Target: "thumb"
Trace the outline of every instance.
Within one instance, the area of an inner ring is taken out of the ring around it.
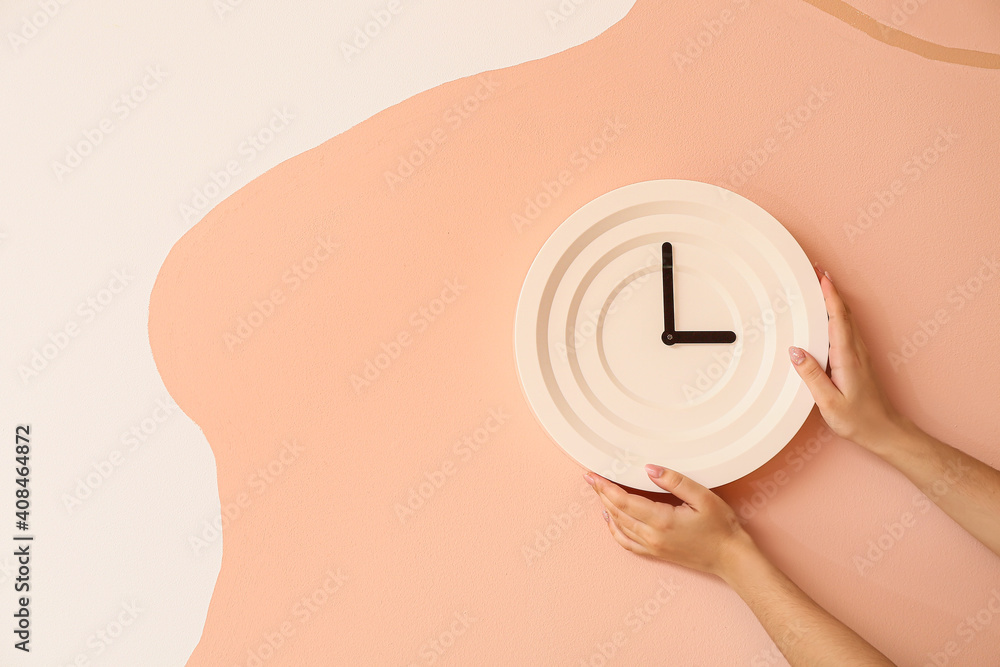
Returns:
[[[817,404],[821,409],[825,406],[830,405],[835,398],[840,395],[840,391],[813,356],[804,350],[794,346],[789,348],[789,355],[796,371],[809,390]]]
[[[653,483],[676,496],[689,505],[695,508],[703,506],[710,497],[714,495],[709,489],[678,472],[653,464],[647,464],[645,468]]]

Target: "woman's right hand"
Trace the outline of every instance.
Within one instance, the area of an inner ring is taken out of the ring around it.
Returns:
[[[829,377],[813,356],[800,348],[791,347],[788,352],[796,370],[808,387],[825,421],[837,435],[870,449],[885,441],[909,421],[896,411],[880,386],[871,363],[868,351],[858,331],[850,311],[827,273],[817,269],[829,318],[829,360],[831,371]]]

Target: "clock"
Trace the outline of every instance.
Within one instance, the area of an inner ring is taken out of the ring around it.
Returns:
[[[522,393],[542,427],[557,445],[584,467],[627,487],[663,493],[648,479],[643,466],[650,462],[677,470],[709,488],[741,478],[767,462],[791,440],[813,408],[813,398],[788,359],[789,345],[806,349],[825,367],[828,351],[827,315],[819,283],[809,260],[789,232],[770,214],[744,197],[714,185],[686,180],[653,180],[629,185],[599,196],[569,216],[544,243],[525,276],[514,319],[514,354]]]

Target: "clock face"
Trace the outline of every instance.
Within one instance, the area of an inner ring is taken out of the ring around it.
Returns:
[[[709,487],[728,483],[758,468],[780,451],[797,432],[813,407],[813,399],[788,360],[788,346],[804,347],[825,367],[828,349],[827,317],[823,297],[810,261],[786,229],[763,209],[743,197],[714,185],[684,180],[659,180],[633,184],[600,196],[571,215],[545,243],[528,271],[516,310],[514,337],[516,363],[523,393],[543,428],[563,450],[585,467],[628,487],[660,492],[643,470],[647,462],[672,468]]]

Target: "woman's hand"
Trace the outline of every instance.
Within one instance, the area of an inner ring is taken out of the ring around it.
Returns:
[[[605,508],[605,517],[612,535],[621,546],[637,554],[647,555],[725,578],[728,569],[747,548],[755,549],[752,539],[743,529],[737,515],[728,504],[710,490],[677,472],[650,464],[645,467],[651,480],[659,487],[677,496],[685,504],[678,506],[654,501],[639,495],[631,494],[612,482],[592,472],[583,475],[587,482],[593,486]]]
[[[901,427],[906,421],[894,408],[877,381],[867,348],[861,338],[849,309],[843,301],[828,274],[817,269],[829,317],[829,363],[831,370],[830,376],[809,353],[797,347],[789,347],[789,354],[797,372],[809,389],[823,417],[832,430],[839,436],[871,449]]]

